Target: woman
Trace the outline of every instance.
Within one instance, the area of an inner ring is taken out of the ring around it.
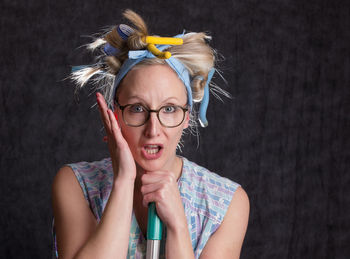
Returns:
[[[176,150],[179,144],[184,130],[195,123],[193,102],[201,102],[199,117],[200,125],[206,125],[205,111],[208,103],[209,83],[214,71],[214,51],[205,43],[209,37],[202,33],[190,33],[179,35],[172,39],[163,39],[148,37],[147,27],[139,16],[128,9],[123,15],[132,23],[132,27],[121,24],[87,46],[94,50],[103,52],[95,66],[81,67],[73,73],[73,77],[81,86],[94,76],[94,80],[106,83],[100,89],[105,93],[96,95],[101,116],[107,136],[110,158],[90,163],[82,162],[68,165],[60,169],[54,180],[52,190],[54,218],[54,234],[59,258],[142,258],[145,254],[145,240],[147,225],[147,207],[150,202],[155,202],[158,215],[165,226],[166,234],[161,249],[161,258],[239,258],[240,252],[247,226],[249,211],[249,202],[245,191],[236,183],[211,172],[182,157],[176,155]],[[165,44],[154,45],[151,40],[160,41]]]

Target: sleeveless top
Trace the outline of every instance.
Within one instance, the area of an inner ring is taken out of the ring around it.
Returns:
[[[188,227],[194,253],[196,258],[198,258],[210,237],[218,228],[222,222],[235,191],[240,185],[226,178],[220,176],[182,157],[183,163],[182,173],[178,181],[179,190],[187,219]],[[83,162],[68,164],[72,169],[82,189],[85,198],[98,223],[101,218],[112,188],[113,172],[111,158],[106,158],[100,161],[90,162]],[[134,259],[145,258],[146,254],[146,246],[147,242],[138,225],[134,212],[132,213],[131,225],[127,258]],[[52,228],[53,242],[53,258],[58,258],[55,229],[53,220]],[[164,224],[163,237],[161,243],[160,254],[160,258],[165,258],[165,251],[166,229]]]

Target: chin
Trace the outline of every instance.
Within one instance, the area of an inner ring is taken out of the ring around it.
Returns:
[[[140,161],[136,161],[139,167],[146,171],[152,172],[153,171],[157,171],[164,170],[165,164],[163,160],[162,159],[150,160],[141,159]]]
[[[144,152],[140,152],[139,156],[136,162],[137,162],[140,167],[146,171],[150,171],[150,172],[154,171],[167,170],[169,166],[168,164],[169,162],[169,156],[168,152],[163,152],[166,150],[162,150],[157,154],[152,155],[154,156],[146,156]]]
[[[172,150],[167,148],[162,145],[157,146],[152,144],[152,147],[148,149],[143,147],[137,149],[135,153],[133,153],[135,162],[140,169],[151,172],[155,171],[172,170],[174,160],[176,156],[176,152],[168,152]]]

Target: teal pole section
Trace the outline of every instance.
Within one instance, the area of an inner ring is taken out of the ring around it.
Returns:
[[[147,235],[147,239],[150,240],[161,240],[162,234],[162,223],[156,212],[156,206],[154,202],[153,202],[149,204],[148,209],[148,216]]]

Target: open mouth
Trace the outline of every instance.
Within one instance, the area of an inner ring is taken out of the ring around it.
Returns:
[[[163,146],[162,145],[154,144],[148,144],[143,146],[143,152],[145,157],[149,159],[154,159],[160,157],[160,156],[162,152]]]
[[[162,147],[158,145],[148,145],[144,146],[144,148],[147,154],[155,154],[159,152]]]

